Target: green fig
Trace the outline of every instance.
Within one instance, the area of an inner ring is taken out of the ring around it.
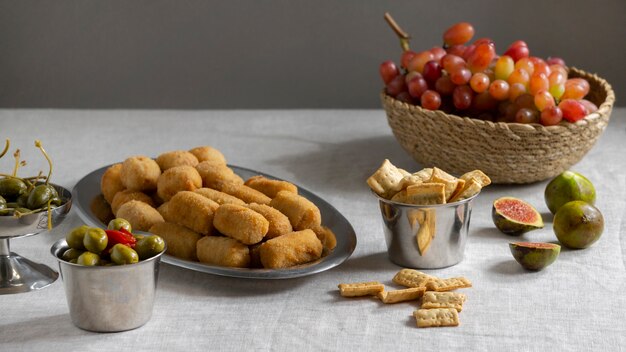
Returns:
[[[595,203],[596,195],[595,189],[592,183],[584,176],[578,173],[570,171],[565,171],[553,179],[546,187],[544,194],[545,200],[548,207],[552,214],[556,214],[559,208],[570,201],[581,200],[593,205]]]
[[[492,218],[495,225],[502,233],[514,236],[518,236],[529,231],[543,228],[544,224],[540,213],[531,205],[523,200],[512,197],[503,197],[493,201],[492,214]]]
[[[558,244],[546,243],[513,242],[508,245],[516,261],[525,268],[529,270],[534,270],[536,271],[541,270],[553,263],[557,258],[560,252],[561,247]]]
[[[593,244],[601,237],[604,227],[604,221],[603,216],[599,210],[594,206],[583,201],[573,201],[565,204],[556,212],[553,222],[553,228],[557,238],[564,245],[569,248],[578,249],[586,248]]]

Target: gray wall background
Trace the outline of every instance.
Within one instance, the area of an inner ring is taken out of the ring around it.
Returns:
[[[229,1],[195,0],[102,0],[10,1],[0,0],[0,107],[50,108],[182,108],[186,109],[247,108],[380,108],[378,93],[382,87],[378,72],[378,63],[390,58],[398,60],[400,51],[396,38],[381,17],[389,10],[401,25],[413,35],[412,48],[426,49],[441,42],[441,33],[451,24],[463,20],[474,23],[478,37],[492,37],[500,54],[513,40],[522,39],[529,44],[532,54],[542,57],[561,56],[571,65],[599,74],[612,84],[622,105],[621,93],[626,91],[625,64],[626,0],[536,1],[532,0],[424,1],[380,1],[233,0]]]

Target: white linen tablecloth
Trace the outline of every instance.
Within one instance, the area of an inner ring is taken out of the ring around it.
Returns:
[[[555,241],[550,217],[542,195],[547,182],[513,186],[491,185],[475,201],[464,261],[453,267],[428,272],[442,277],[465,276],[473,282],[473,288],[462,290],[468,297],[458,327],[418,329],[412,316],[416,303],[385,305],[375,299],[349,299],[338,296],[338,283],[377,280],[389,285],[399,267],[388,261],[378,205],[364,181],[385,158],[410,171],[422,168],[403,151],[390,132],[383,110],[210,111],[138,111],[0,110],[0,141],[9,137],[29,163],[22,175],[48,169],[46,162],[33,146],[34,139],[41,139],[55,163],[53,181],[70,189],[88,172],[137,154],[155,156],[163,152],[209,144],[221,150],[231,164],[242,166],[283,178],[305,187],[335,206],[352,223],[358,238],[357,248],[349,260],[337,268],[312,276],[287,280],[250,280],[221,277],[162,264],[152,320],[139,329],[120,333],[99,334],[80,330],[71,324],[61,279],[43,290],[16,295],[0,295],[0,351],[74,351],[153,350],[186,351],[223,350],[294,351],[352,350],[475,351],[617,351],[626,350],[626,154],[626,108],[615,109],[606,132],[584,159],[572,168],[586,175],[597,186],[597,206],[606,218],[603,238],[586,250],[563,250],[555,264],[540,272],[526,272],[512,258],[507,243],[516,239],[497,232],[490,215],[493,199],[507,195],[523,198],[544,214],[545,228],[520,237],[529,241]],[[54,231],[11,241],[13,251],[59,270],[50,252],[51,244],[82,223],[74,212]],[[12,169],[12,157],[0,159],[0,172]]]

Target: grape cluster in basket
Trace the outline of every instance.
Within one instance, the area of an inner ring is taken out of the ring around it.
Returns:
[[[545,60],[531,55],[528,46],[523,40],[513,42],[501,56],[497,54],[494,42],[488,38],[481,38],[469,43],[475,32],[473,26],[466,22],[457,23],[443,33],[443,45],[419,52],[412,51],[409,47],[409,37],[387,13],[385,17],[400,39],[403,50],[399,67],[392,61],[385,61],[380,66],[380,74],[385,84],[385,93],[401,101],[421,106],[426,109],[437,110],[489,121],[527,123],[540,123],[547,126],[559,124],[563,120],[575,122],[598,109],[596,105],[585,98],[591,87],[585,79],[568,77],[568,69],[561,58],[552,57]]]

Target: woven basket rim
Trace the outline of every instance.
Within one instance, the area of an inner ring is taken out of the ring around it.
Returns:
[[[606,98],[598,107],[597,111],[586,116],[582,119],[573,123],[564,121],[555,126],[545,126],[538,123],[533,123],[525,124],[513,122],[495,122],[460,116],[455,114],[450,114],[440,110],[431,110],[425,109],[418,105],[409,104],[405,102],[398,100],[386,93],[384,88],[380,96],[389,103],[415,112],[440,115],[446,116],[449,119],[458,123],[470,123],[487,127],[493,129],[517,131],[530,131],[534,130],[540,132],[557,132],[569,129],[575,129],[583,127],[596,122],[600,119],[607,118],[615,102],[615,94],[610,84],[604,79],[594,73],[590,73],[575,67],[570,67],[569,71],[573,72],[578,77],[595,80],[598,84],[606,93]]]

